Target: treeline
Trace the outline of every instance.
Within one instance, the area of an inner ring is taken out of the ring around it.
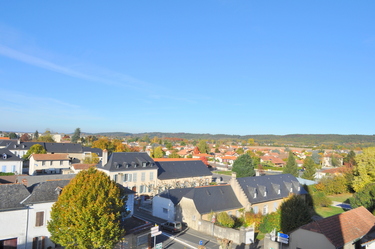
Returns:
[[[216,134],[204,134],[182,133],[164,133],[160,132],[140,133],[135,134],[123,132],[106,132],[104,133],[99,133],[95,134],[109,137],[120,138],[132,138],[137,137],[141,138],[146,136],[150,138],[157,137],[162,138],[179,138],[189,140],[216,140],[214,141],[223,140],[237,142],[239,143],[253,139],[257,145],[278,146],[311,147],[316,146],[327,149],[354,148],[362,148],[375,146],[375,135],[350,135],[328,134],[301,134],[279,135],[243,135],[245,136],[238,135]]]

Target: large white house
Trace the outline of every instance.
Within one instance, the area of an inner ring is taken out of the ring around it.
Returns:
[[[69,154],[65,153],[66,154],[33,154],[30,156],[29,169],[29,175],[43,174],[60,173],[64,170],[69,170],[70,168],[70,161]]]

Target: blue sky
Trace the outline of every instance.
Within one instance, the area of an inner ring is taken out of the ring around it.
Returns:
[[[23,1],[0,1],[0,110],[2,114],[0,131],[42,131],[49,129],[55,132],[70,133],[79,126],[83,132],[121,131],[126,132],[178,132],[245,135],[250,134],[374,134],[375,42],[375,1],[249,1],[226,0],[182,1]]]

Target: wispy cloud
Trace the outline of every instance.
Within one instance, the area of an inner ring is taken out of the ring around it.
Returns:
[[[133,77],[118,73],[107,71],[109,70],[101,70],[102,74],[107,77],[98,76],[93,74],[89,74],[74,70],[68,67],[62,66],[35,56],[24,53],[6,46],[0,44],[0,55],[19,61],[24,62],[24,63],[55,72],[77,78],[95,82],[102,83],[115,86],[132,88],[140,90],[145,88],[143,88],[146,83],[134,78]]]

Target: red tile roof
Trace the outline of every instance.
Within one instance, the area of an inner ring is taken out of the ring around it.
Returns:
[[[355,209],[336,215],[323,219],[315,221],[301,227],[300,229],[302,229],[315,232],[320,233],[326,236],[329,241],[337,248],[341,247],[348,243],[352,242],[360,238],[368,233],[375,225],[375,216],[370,213],[365,207],[360,207]]]
[[[34,154],[32,155],[36,161],[37,160],[67,160],[69,159],[68,155],[69,155],[68,153],[65,153],[61,154]]]
[[[154,158],[152,159],[156,162],[173,161],[196,161],[201,159],[198,158]]]
[[[77,164],[72,164],[72,167],[76,170],[84,170],[88,169],[93,166],[95,166],[95,164],[89,164],[79,163],[75,163]]]

